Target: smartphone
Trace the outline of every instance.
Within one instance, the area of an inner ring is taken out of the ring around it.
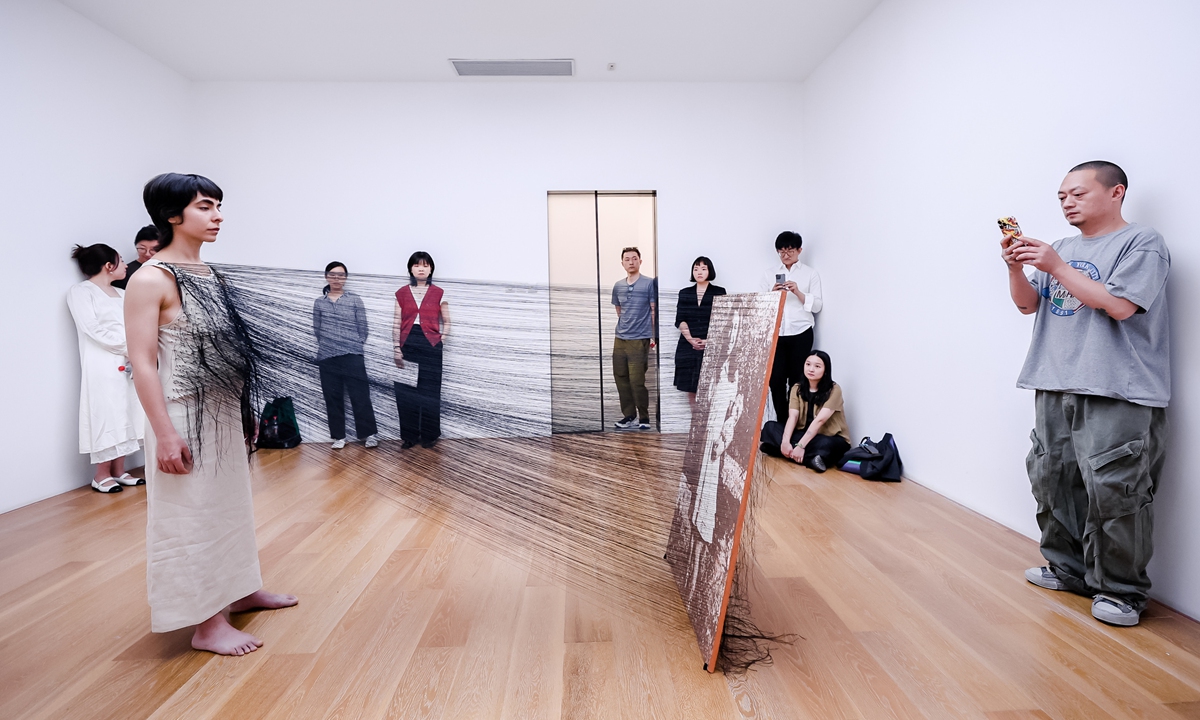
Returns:
[[[1015,217],[1009,216],[1000,218],[997,221],[999,227],[1003,234],[1004,238],[1010,245],[1021,237],[1022,232]]]
[[[781,285],[786,282],[786,275],[784,274],[777,273],[775,276],[776,283]]]

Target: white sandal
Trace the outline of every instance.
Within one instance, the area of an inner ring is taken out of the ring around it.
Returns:
[[[94,490],[103,493],[114,493],[123,491],[123,488],[117,478],[110,477],[100,481],[93,479],[91,485]],[[111,485],[104,485],[111,482]]]
[[[145,480],[141,478],[137,478],[126,472],[119,477],[113,478],[119,483],[124,486],[136,486],[145,484]]]

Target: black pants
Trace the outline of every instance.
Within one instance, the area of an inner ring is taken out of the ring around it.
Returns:
[[[808,464],[814,456],[821,456],[827,467],[836,467],[851,445],[839,435],[830,436],[817,434],[805,448],[804,462]],[[770,421],[765,424],[760,434],[761,449],[764,453],[777,457],[783,457],[780,448],[783,439],[784,423]],[[794,446],[804,435],[804,429],[795,429],[789,443]]]
[[[328,358],[318,362],[321,385],[326,405],[331,438],[338,440],[346,437],[345,397],[348,392],[355,422],[356,436],[361,440],[377,433],[377,424],[370,397],[369,381],[366,373],[364,355],[348,354]]]
[[[792,385],[804,379],[803,373],[804,361],[813,348],[813,328],[809,329],[797,335],[779,336],[769,383],[773,406],[776,413],[776,419],[781,423],[786,421],[788,416],[788,392]]]
[[[402,440],[412,442],[431,442],[437,440],[441,433],[440,425],[441,393],[443,361],[443,347],[441,343],[436,346],[431,345],[419,326],[414,326],[402,348],[405,363],[414,362],[418,364],[418,380],[415,388],[398,382],[394,384]]]

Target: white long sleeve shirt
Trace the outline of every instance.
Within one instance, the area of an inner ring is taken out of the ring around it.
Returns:
[[[821,280],[819,274],[812,268],[797,261],[790,270],[781,262],[764,275],[761,284],[762,291],[770,291],[777,281],[776,276],[781,274],[785,276],[785,281],[795,282],[800,292],[806,296],[803,304],[795,294],[787,291],[779,336],[798,335],[813,327],[815,323],[814,315],[822,310],[823,305]]]

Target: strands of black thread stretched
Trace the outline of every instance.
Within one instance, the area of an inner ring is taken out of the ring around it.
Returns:
[[[246,430],[248,410],[261,399],[263,385],[260,369],[261,356],[250,330],[238,311],[234,294],[228,282],[217,269],[210,266],[161,263],[173,274],[181,301],[181,311],[186,321],[177,352],[176,383],[182,397],[195,399],[188,403],[188,441],[195,463],[205,462],[204,427],[207,415],[221,416],[225,410],[236,410],[237,416],[242,418],[242,432]],[[236,432],[236,429],[217,423],[216,433]]]
[[[557,342],[562,335],[596,322],[596,289],[441,280],[453,319],[442,388],[443,443],[433,450],[400,450],[393,397],[395,372],[391,327],[395,289],[408,282],[406,277],[352,273],[346,289],[362,297],[371,331],[363,352],[382,445],[374,451],[340,455],[319,447],[301,451],[343,476],[373,487],[384,497],[444,525],[510,558],[531,563],[531,571],[596,599],[597,606],[618,608],[628,616],[691,631],[670,571],[662,559],[674,507],[684,441],[676,436],[604,434],[549,435],[565,414],[567,427],[591,411],[586,402],[562,407],[552,395],[587,391],[597,383],[598,369],[607,372],[607,347],[574,348]],[[291,395],[304,434],[310,439],[325,433],[326,413],[315,361],[316,343],[312,327],[313,303],[326,283],[320,272],[220,265],[238,321],[242,324],[256,368],[245,388],[257,401]],[[769,643],[787,640],[758,630],[750,620],[744,573],[751,565],[753,521],[748,517],[718,662],[725,672],[736,672],[769,658]],[[664,343],[658,383],[669,393],[672,342]],[[553,318],[553,333],[546,310],[551,297],[567,301]],[[688,418],[664,415],[664,421],[686,429]]]
[[[773,661],[771,653],[773,645],[794,643],[798,637],[792,634],[775,634],[760,628],[753,618],[750,598],[755,567],[753,546],[757,532],[757,516],[767,492],[769,476],[763,469],[764,457],[760,452],[754,461],[759,469],[752,480],[734,574],[734,579],[729,597],[721,640],[718,651],[718,667],[724,674],[737,676],[743,674],[756,665],[770,665]]]
[[[620,610],[626,619],[647,621],[691,635],[687,617],[668,567],[662,559],[675,490],[663,481],[683,458],[678,439],[670,436],[609,434],[485,440],[478,445],[462,440],[451,440],[434,450],[397,450],[394,444],[385,444],[386,453],[339,454],[322,451],[311,454],[341,476],[375,488],[385,498],[444,525],[511,560],[531,564],[531,573],[560,582],[601,608]],[[643,456],[645,479],[624,465],[632,453]],[[565,461],[571,463],[558,472],[550,470]]]

